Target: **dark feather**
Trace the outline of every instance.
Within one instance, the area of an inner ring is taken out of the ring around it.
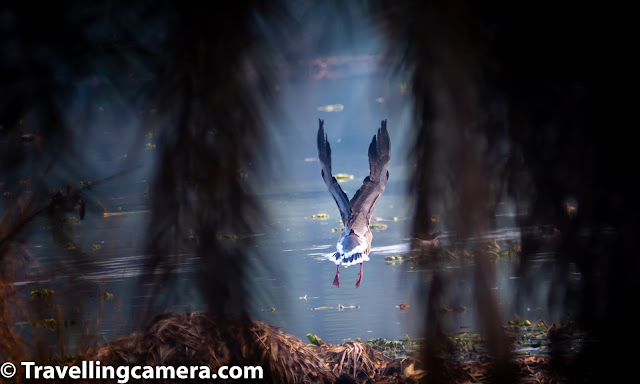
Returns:
[[[346,223],[351,213],[351,207],[347,196],[338,183],[335,177],[332,176],[331,157],[331,152],[330,145],[324,132],[323,121],[319,119],[319,127],[317,137],[317,146],[319,159],[322,165],[322,170],[321,172],[323,179],[335,201],[339,209],[343,223]]]
[[[369,151],[370,175],[365,178],[361,187],[350,201],[351,214],[346,222],[348,227],[358,235],[363,236],[369,229],[370,219],[376,204],[378,200],[385,188],[389,177],[388,170],[388,163],[390,159],[390,140],[386,125],[386,120],[383,120],[376,136],[374,136],[369,147]]]

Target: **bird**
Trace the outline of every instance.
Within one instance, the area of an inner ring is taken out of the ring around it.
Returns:
[[[322,167],[321,174],[327,187],[338,207],[344,227],[336,246],[336,252],[327,258],[336,264],[336,274],[332,285],[340,287],[340,265],[350,266],[359,263],[360,267],[355,287],[359,288],[363,277],[363,262],[368,260],[373,236],[369,226],[371,217],[377,202],[384,191],[389,177],[388,166],[390,159],[390,139],[387,129],[387,120],[382,120],[380,127],[370,143],[368,151],[370,174],[363,180],[363,184],[350,201],[332,173],[331,158],[331,150],[327,135],[324,130],[324,121],[319,118],[319,126],[317,136],[317,146],[319,159]]]

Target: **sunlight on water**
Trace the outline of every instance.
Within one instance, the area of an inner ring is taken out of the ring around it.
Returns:
[[[427,268],[409,260],[413,206],[407,191],[410,153],[415,141],[412,135],[413,113],[406,78],[384,73],[380,61],[382,48],[374,29],[358,25],[365,31],[356,45],[366,54],[306,58],[320,68],[319,72],[284,81],[276,87],[280,114],[268,118],[270,158],[245,175],[266,211],[264,227],[255,242],[244,271],[249,293],[249,314],[303,339],[310,331],[331,344],[350,339],[419,337],[424,323],[427,292],[417,289],[428,285],[435,271],[442,273],[451,284],[449,302],[442,307],[452,331],[475,327],[474,280],[473,259],[451,262]],[[51,244],[48,232],[42,226],[35,231],[29,254],[35,261],[24,278],[16,283],[27,296],[30,290],[46,288],[59,291],[73,282],[74,292],[63,292],[92,298],[81,319],[72,313],[64,317],[73,320],[70,333],[82,334],[84,324],[98,324],[98,334],[110,339],[137,330],[136,314],[162,288],[145,285],[143,273],[150,205],[148,175],[156,161],[153,135],[148,133],[144,155],[139,156],[145,165],[144,170],[87,193],[88,214],[84,221],[77,225],[76,240],[88,253],[76,274],[56,273],[65,260]],[[360,289],[354,287],[359,266],[341,268],[341,288],[331,285],[337,266],[326,258],[333,254],[342,224],[337,207],[321,178],[316,146],[317,119],[323,119],[332,150],[334,175],[340,174],[341,187],[352,197],[369,173],[368,144],[383,119],[387,119],[391,143],[390,180],[372,215],[376,218],[370,258],[363,266],[364,277]],[[526,303],[515,309],[518,260],[500,260],[496,264],[494,289],[504,321],[517,313],[530,313],[533,318],[547,318],[545,299],[550,291],[549,278],[542,276]],[[127,138],[107,155],[100,135],[90,142],[81,137],[82,147],[94,152],[89,161],[99,175],[107,175],[128,161],[129,147],[137,143],[129,126],[122,126],[108,119],[99,121],[96,131],[112,125],[120,128],[112,137]],[[203,306],[194,284],[199,261],[194,255],[180,255],[178,264],[168,266],[177,277],[176,294],[178,304],[162,309],[178,312],[203,310]],[[497,228],[465,241],[475,242],[519,240],[521,231],[515,225],[516,213],[505,204],[496,218]],[[452,245],[453,237],[445,229],[439,239],[444,246]],[[539,254],[534,265],[552,263],[551,256]],[[38,280],[39,271],[51,271],[52,279]],[[340,40],[330,39],[334,50],[342,52]],[[384,257],[397,257],[393,262],[387,262]]]
[[[303,339],[309,331],[329,342],[338,343],[346,339],[383,337],[389,339],[399,339],[407,335],[413,338],[421,336],[426,301],[417,286],[428,283],[435,269],[425,269],[410,261],[388,263],[385,256],[410,256],[409,231],[411,207],[400,183],[391,183],[378,204],[375,215],[386,219],[387,229],[373,232],[371,261],[364,264],[364,278],[360,288],[353,287],[359,266],[341,268],[341,288],[331,285],[336,266],[325,258],[333,253],[339,234],[329,231],[339,220],[334,202],[318,176],[315,191],[296,191],[286,194],[264,195],[261,200],[268,212],[268,230],[257,238],[257,254],[247,266],[248,284],[251,288],[250,313],[253,317],[281,327],[285,331]],[[130,233],[139,232],[146,220],[144,213],[105,218],[99,216],[86,218],[90,226],[114,232],[115,240],[105,240],[82,274],[73,278],[67,274],[58,274],[54,280],[23,280],[16,283],[27,295],[30,290],[46,288],[59,291],[59,285],[70,279],[79,280],[77,294],[92,298],[82,319],[67,315],[79,324],[90,323],[101,316],[98,332],[106,337],[116,337],[133,331],[135,314],[148,298],[140,296],[144,238],[141,234],[131,238]],[[513,307],[518,279],[516,259],[500,260],[497,264],[494,290],[497,294],[503,319],[512,318],[514,313],[534,319],[549,318],[545,305],[550,283],[548,278],[541,280],[528,299],[519,307]],[[476,310],[473,298],[473,259],[464,261],[444,263],[438,270],[457,284],[452,289],[451,300],[442,310],[451,330],[474,329]],[[37,233],[36,242],[30,251],[40,269],[55,268],[56,258]],[[180,264],[173,266],[179,281],[188,282],[197,270],[196,258],[184,254]],[[521,233],[515,228],[502,228],[476,237],[475,242],[494,238],[501,242],[518,239]],[[178,312],[202,310],[198,295],[182,296],[181,304],[167,309]],[[532,261],[542,269],[553,262],[552,254],[539,253]],[[314,212],[329,212],[330,218],[326,220],[312,220]],[[69,331],[72,338],[82,333],[82,327],[73,325]],[[99,237],[92,239],[80,230],[79,235],[87,237],[86,244],[99,242]],[[449,236],[445,233],[439,237],[447,244]],[[137,203],[130,207],[139,209]],[[114,295],[105,299],[107,293]]]

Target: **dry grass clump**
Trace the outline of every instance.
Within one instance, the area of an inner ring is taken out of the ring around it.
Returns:
[[[254,345],[260,356],[260,363],[264,368],[268,365],[273,375],[272,382],[285,382],[289,383],[302,382],[335,382],[338,376],[329,370],[321,355],[317,353],[317,347],[310,347],[305,342],[274,327],[255,321],[252,325],[251,330],[254,334],[257,341]]]
[[[414,384],[424,379],[438,380],[453,383],[483,383],[496,381],[495,362],[485,357],[475,361],[459,361],[452,357],[439,356],[433,366],[437,368],[435,377],[428,374],[413,357],[392,358],[366,344],[356,341],[349,341],[339,345],[323,343],[319,346],[311,345],[272,326],[245,318],[229,318],[203,313],[189,313],[180,315],[166,314],[158,316],[146,330],[119,339],[93,350],[82,356],[82,360],[98,360],[103,365],[120,366],[124,365],[207,366],[214,372],[221,366],[262,366],[264,383],[357,383],[362,384],[401,383]],[[565,381],[562,372],[573,369],[571,359],[559,371],[551,365],[548,358],[527,356],[514,358],[513,364],[514,374],[523,382],[533,382],[548,383]],[[133,380],[129,383],[185,383],[190,381],[154,380]],[[233,382],[217,378],[211,382]]]
[[[347,342],[339,346],[324,344],[320,347],[308,345],[303,341],[276,328],[251,319],[225,318],[204,313],[189,313],[179,315],[167,314],[161,315],[143,332],[129,335],[90,352],[84,359],[99,360],[104,365],[208,365],[213,371],[224,365],[260,365],[264,372],[264,381],[274,383],[332,383],[340,380],[361,383],[386,382],[411,382],[420,378],[424,372],[413,369],[415,362],[412,358],[394,359],[360,342]]]
[[[394,379],[391,381],[397,381],[401,376],[410,380],[417,380],[424,375],[424,371],[414,369],[415,361],[413,358],[406,358],[394,359],[378,351],[367,345],[357,341],[349,341],[339,345],[324,344],[320,346],[319,351],[326,363],[333,373],[339,376],[346,374],[353,378],[358,382],[363,383],[367,383],[380,382],[389,379]]]

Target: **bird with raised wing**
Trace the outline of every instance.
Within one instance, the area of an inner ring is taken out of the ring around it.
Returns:
[[[355,286],[359,287],[362,281],[363,273],[363,261],[369,261],[369,254],[371,249],[372,235],[370,228],[370,220],[376,204],[385,189],[389,177],[388,166],[390,158],[390,140],[386,125],[387,121],[383,120],[377,134],[373,136],[368,151],[370,174],[364,179],[363,184],[350,201],[332,173],[331,160],[331,151],[327,136],[324,131],[323,120],[319,120],[319,127],[317,135],[317,143],[319,159],[322,166],[321,175],[339,209],[344,227],[337,244],[336,251],[328,258],[336,264],[336,274],[332,285],[340,286],[340,265],[350,266],[359,263],[360,267]]]

